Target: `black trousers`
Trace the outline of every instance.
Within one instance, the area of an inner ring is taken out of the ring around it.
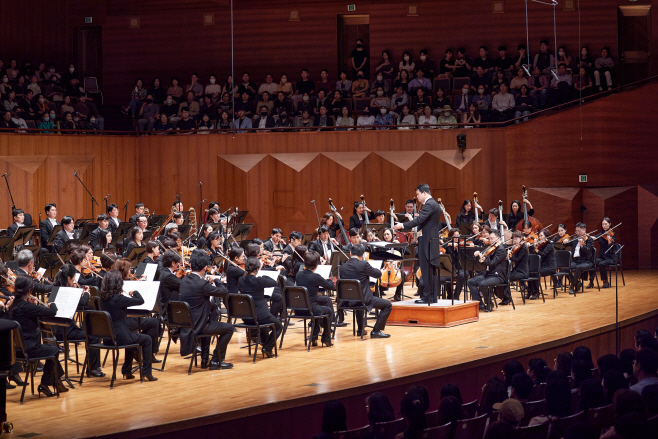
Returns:
[[[227,323],[211,320],[204,327],[200,332],[200,334],[207,335],[218,335],[218,341],[212,357],[212,361],[223,361],[225,358],[227,347],[232,337],[235,328],[229,323]],[[208,361],[211,337],[204,337],[199,339],[201,351],[201,357],[203,363]]]
[[[489,295],[489,286],[493,285],[500,284],[502,280],[496,276],[478,275],[468,280],[467,284],[470,291],[472,299],[482,301],[483,299],[487,304],[490,300]]]
[[[88,364],[89,370],[95,370],[100,369],[100,350],[96,349],[89,349],[89,360]],[[76,326],[69,332],[67,336],[67,340],[85,340],[85,332]],[[90,343],[96,344],[100,342],[100,339],[95,337],[90,339]],[[58,341],[63,341],[63,335],[57,332],[56,337]]]
[[[64,372],[58,360],[55,364],[52,360],[47,360],[44,366],[43,373],[41,380],[41,385],[48,386],[54,386],[57,380],[58,382],[64,374]],[[31,357],[37,357],[52,356],[59,357],[59,348],[52,344],[43,344],[27,351],[27,354]]]
[[[279,287],[274,287],[271,297],[270,309],[270,314],[271,314],[279,319],[283,306],[283,298]]]
[[[424,286],[421,295],[421,300],[427,300],[434,297],[438,286],[438,280],[434,274],[434,272],[428,258],[429,254],[426,254],[428,245],[425,242],[421,241],[417,247],[420,268],[421,270],[421,278]]]
[[[509,279],[510,283],[515,281],[519,281],[528,277],[524,274],[517,272],[512,271],[510,274]],[[505,288],[503,295],[504,300],[505,299],[511,299],[511,292],[509,288]]]
[[[616,265],[614,258],[597,258],[596,262],[599,268],[600,274],[601,274],[601,278],[603,282],[608,282],[608,267]],[[594,272],[590,272],[590,280],[593,281],[596,276],[596,272],[592,271]]]
[[[455,300],[459,300],[462,290],[464,282],[468,273],[464,270],[456,270],[455,273],[456,278],[455,287],[455,291],[454,296]],[[450,299],[453,297],[453,283],[451,278],[442,276],[439,281],[446,284],[447,298]],[[445,282],[451,281],[448,283]]]
[[[281,331],[283,331],[283,326],[280,320],[270,314],[267,318],[258,320],[258,324],[263,325],[274,323],[274,330],[269,327],[260,329],[260,339],[263,344],[263,348],[267,351],[272,351],[277,340],[281,334]]]
[[[373,301],[372,308],[379,310],[379,315],[375,324],[373,327],[373,331],[383,331],[385,328],[387,320],[391,312],[392,307],[392,303],[387,300],[376,297],[373,297]],[[363,311],[357,311],[356,314],[358,328],[359,332],[363,330]],[[358,303],[350,302],[351,306],[356,306]]]
[[[134,334],[138,337],[137,342],[142,348],[142,375],[151,375],[152,371],[152,338],[145,334]],[[122,368],[122,374],[126,375],[131,372],[132,368],[133,359],[136,353],[136,348],[125,349],[125,359]]]
[[[159,335],[159,321],[155,318],[141,318],[141,334],[148,335],[151,339],[151,349],[152,353],[158,353],[159,349],[159,345],[158,341]],[[127,327],[132,331],[136,331],[139,327],[138,318],[134,317],[127,318]]]
[[[536,280],[538,281],[529,281],[528,284],[528,291],[529,295],[535,295],[539,294],[540,288],[539,289],[539,284],[540,280]],[[551,269],[540,268],[539,275],[540,273],[540,277],[549,276],[555,274],[555,270]]]
[[[580,258],[580,257],[575,260],[571,262],[571,270],[573,270],[573,274],[571,277],[571,284],[573,289],[578,289],[579,285],[579,282],[581,282],[583,270],[591,268],[592,264],[585,258]]]

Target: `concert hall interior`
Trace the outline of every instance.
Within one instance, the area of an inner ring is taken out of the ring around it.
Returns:
[[[651,0],[521,0],[298,2],[283,0],[236,2],[229,0],[61,0],[0,3],[0,103],[0,348],[0,429],[9,437],[59,437],[432,438],[658,438],[658,156],[654,102],[658,101],[658,57],[650,57],[658,15]],[[113,379],[113,354],[86,346],[109,347],[110,329],[120,349]]]

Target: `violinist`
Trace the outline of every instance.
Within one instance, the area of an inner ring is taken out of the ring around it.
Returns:
[[[524,220],[522,224],[522,230],[523,238],[526,242],[527,243],[531,245],[537,240],[537,234],[535,234],[532,230],[532,224],[529,220]]]
[[[142,349],[142,371],[145,381],[156,381],[152,374],[152,338],[144,334],[133,332],[131,328],[130,319],[126,317],[128,307],[145,303],[138,291],[130,291],[127,296],[123,294],[123,278],[120,272],[112,270],[104,277],[100,291],[101,299],[101,309],[109,313],[111,317],[117,343],[121,345],[130,345],[139,344]],[[125,349],[125,359],[122,368],[122,372],[124,379],[128,380],[136,378],[132,374],[132,366],[136,348]]]
[[[53,285],[61,287],[78,287],[75,283],[75,276],[77,273],[76,269],[71,265],[64,265],[56,275]],[[54,326],[53,329],[56,337],[59,341],[63,341],[63,332],[66,331],[68,340],[85,340],[85,332],[79,328],[73,319],[68,327],[64,328],[60,326]],[[87,377],[104,377],[105,375],[102,371],[100,365],[100,353],[98,349],[90,349],[89,353]],[[78,306],[78,310],[84,309],[89,302],[90,296],[88,285],[81,294]],[[100,343],[100,339],[93,337],[88,340],[94,344]]]
[[[200,236],[196,242],[197,248],[203,249],[208,247],[208,238],[209,234],[213,231],[213,227],[209,224],[204,224],[206,225],[201,226],[201,232]]]
[[[486,235],[487,237],[489,229],[488,226],[481,226],[480,223],[474,221],[471,224],[471,230],[474,238],[468,241],[466,245],[473,246],[484,246],[486,245],[483,240],[483,235],[485,235],[483,228],[487,228]]]
[[[323,264],[325,264],[331,260],[331,255],[333,251],[336,251],[336,247],[340,245],[338,243],[335,238],[330,238],[330,233],[328,227],[324,226],[320,226],[318,230],[319,232],[319,236],[317,240],[312,242],[309,247],[309,251],[314,251],[320,255]]]
[[[575,229],[576,238],[572,240],[572,245],[574,246],[573,257],[571,264],[571,269],[573,273],[571,277],[570,294],[574,294],[574,290],[580,289],[582,278],[582,270],[591,268],[593,265],[592,261],[594,240],[589,236],[583,238],[586,234],[586,224],[581,222],[576,224]]]
[[[24,249],[19,252],[17,256],[18,268],[15,274],[18,276],[25,276],[30,277],[35,270],[34,254],[29,250]],[[42,294],[49,293],[52,289],[52,285],[40,283],[41,275],[37,275],[39,276],[31,281],[33,281],[32,291],[36,294]]]
[[[41,248],[45,251],[50,253],[54,251],[53,246],[46,246],[49,240],[55,226],[61,223],[56,219],[57,213],[56,203],[50,203],[45,206],[46,219],[39,224],[40,236],[40,240]]]
[[[397,287],[393,299],[395,301],[402,301],[403,289],[404,284],[406,281],[406,273],[401,268],[401,261],[392,261],[386,262],[385,260],[385,264],[389,263],[397,269],[399,274],[401,278],[401,283]],[[383,235],[383,241],[391,243],[399,243],[395,233],[391,228],[385,228]],[[403,248],[394,250],[402,256],[410,255],[410,251],[408,247]],[[383,287],[382,290],[386,290]]]
[[[511,204],[510,211],[507,216],[506,220],[509,230],[515,230],[518,223],[524,220],[524,212],[518,200],[514,200]],[[528,208],[527,212],[528,216],[534,216],[534,210],[531,204],[527,198],[523,198],[523,202],[526,203]]]
[[[565,245],[569,242],[570,238],[568,234],[567,233],[566,226],[563,224],[559,224],[558,227],[558,231],[557,235],[552,238],[552,242],[555,243],[560,243]]]
[[[281,262],[286,269],[287,281],[286,279],[287,285],[292,286],[294,285],[294,278],[296,274],[295,265],[294,261],[297,247],[301,245],[304,236],[299,232],[293,230],[289,235],[289,242],[282,251],[283,255]],[[299,262],[299,257],[298,255],[296,261]],[[307,247],[304,247],[304,251],[306,251]]]
[[[101,232],[108,230],[109,226],[109,219],[108,215],[104,214],[99,214],[97,217],[98,228],[92,231],[90,237],[89,245],[93,248],[99,243]]]
[[[102,278],[94,273],[92,268],[89,268],[91,265],[90,261],[93,256],[93,252],[88,246],[81,246],[81,247],[71,251],[69,257],[69,261],[76,269],[80,274],[77,283],[81,286],[94,286],[100,289]]]
[[[77,235],[74,231],[75,226],[74,219],[70,216],[64,216],[61,222],[63,229],[58,232],[55,237],[53,247],[55,252],[59,253],[60,249],[63,247],[65,242],[70,240],[77,239]]]
[[[222,246],[223,238],[219,232],[213,231],[208,237],[208,249],[211,253],[210,257],[213,258],[223,253]]]
[[[371,210],[365,206],[363,202],[359,201],[360,202],[355,202],[354,206],[353,215],[350,217],[349,226],[350,229],[355,228],[360,230],[363,224],[366,223],[366,214],[369,221],[373,221],[374,216]]]
[[[269,327],[261,329],[261,333],[260,337],[263,342],[262,353],[269,358],[274,356],[272,351],[283,328],[280,320],[270,313],[265,300],[264,292],[265,288],[277,287],[276,281],[266,276],[256,277],[261,267],[261,263],[256,257],[249,257],[245,263],[246,276],[240,278],[238,282],[238,288],[241,293],[248,294],[252,297],[257,319],[259,324],[274,324],[273,330]],[[252,324],[254,322],[247,322]]]
[[[485,259],[483,263],[487,268],[485,274],[480,274],[468,280],[467,284],[473,300],[479,300],[479,309],[488,312],[492,311],[491,299],[489,296],[489,286],[504,283],[507,277],[507,263],[506,252],[501,243],[500,233],[497,229],[490,232],[491,248],[491,253]],[[474,252],[474,257],[480,257],[481,253],[478,251]]]
[[[11,271],[5,264],[4,262],[0,261],[0,294],[7,296],[12,296],[13,294],[9,289],[10,285],[9,278]]]
[[[139,319],[134,317],[126,318],[126,323],[129,329],[134,332],[138,330],[141,326],[141,334],[148,335],[151,339],[151,354],[150,363],[159,363],[162,361],[155,357],[159,350],[159,345],[158,341],[159,337],[159,323],[158,319],[149,317],[150,318],[140,317]],[[124,258],[116,261],[111,270],[106,277],[111,273],[117,271],[122,277],[123,281],[131,280],[131,262]]]
[[[57,308],[54,302],[46,306],[38,304],[36,298],[32,295],[33,279],[22,275],[17,277],[14,284],[15,292],[15,298],[10,308],[11,318],[21,325],[27,354],[31,357],[38,357],[59,356],[59,348],[55,345],[49,343],[41,344],[41,333],[39,329],[39,318],[50,318],[56,316]],[[58,359],[54,361],[50,359],[46,361],[38,391],[48,397],[56,396],[47,386],[56,386],[60,393],[69,391],[63,384],[60,378],[65,374]]]
[[[286,275],[294,281],[294,279],[299,271],[304,265],[304,257],[308,250],[306,246],[302,245],[298,245],[295,249],[295,251],[290,259],[290,266],[292,267],[290,271],[287,271]],[[288,270],[287,266],[285,270]]]
[[[272,229],[270,238],[264,242],[264,250],[269,252],[282,251],[285,247],[285,243],[282,238],[282,230],[277,228]]]
[[[447,236],[453,240],[449,240],[442,246],[446,249],[446,253],[450,256],[456,277],[455,290],[456,292],[454,296],[455,300],[459,300],[462,289],[467,276],[467,271],[462,269],[458,253],[460,230],[456,228],[449,229],[449,236]],[[447,282],[447,289],[449,299],[452,295],[452,279],[445,279],[441,276],[440,280],[442,283]]]
[[[114,251],[114,246],[112,246],[112,242],[113,236],[112,232],[109,228],[106,230],[100,232],[97,245],[94,248],[95,251],[100,249],[108,251],[109,250]]]
[[[338,223],[339,221],[341,225],[344,225],[344,222],[339,212],[336,212],[335,217],[333,212],[326,212],[320,220],[320,226],[327,226],[329,230],[330,238],[336,238],[340,230],[340,227]]]
[[[548,229],[542,229],[538,234],[539,240],[533,247],[537,253],[541,258],[541,264],[539,272],[540,277],[551,276],[556,273],[556,264],[553,244],[549,239],[550,233]],[[530,281],[528,285],[528,299],[535,300],[539,297],[539,280],[535,281]]]
[[[156,261],[160,255],[160,245],[156,242],[148,242],[146,245],[147,252],[147,256],[143,259],[142,263],[152,264],[156,264]]]
[[[229,260],[235,264],[228,263],[226,270],[226,281],[227,289],[229,294],[238,294],[238,282],[246,273],[244,270],[244,264],[246,260],[243,248],[235,247],[229,251],[228,256]]]
[[[142,203],[136,203],[135,206],[135,214],[129,218],[129,222],[135,224],[137,223],[138,218],[144,214],[145,205]]]
[[[332,280],[324,278],[315,272],[320,262],[320,254],[310,249],[304,256],[304,269],[299,271],[296,276],[296,285],[307,289],[313,315],[328,315],[328,318],[322,319],[322,324],[323,330],[321,338],[321,343],[330,347],[332,345],[331,324],[335,319],[333,306],[330,298],[326,296],[318,294],[319,289],[330,290],[335,290],[335,286]],[[314,326],[314,328],[311,338],[312,345],[316,346],[320,328],[319,324]]]
[[[607,267],[615,265],[615,258],[614,249],[610,250],[608,249],[616,244],[616,235],[614,230],[611,230],[611,222],[608,217],[604,217],[601,223],[601,227],[602,233],[597,240],[600,250],[596,262],[599,268],[603,284],[602,288],[610,288],[610,283],[608,280]],[[596,275],[594,271],[590,273],[590,281],[587,288],[593,288],[593,281]]]
[[[180,280],[177,275],[182,259],[180,255],[172,250],[167,250],[162,256],[162,268],[159,279],[159,309],[164,313],[166,309],[166,303],[170,301],[178,301],[180,289]]]
[[[475,222],[475,211],[473,208],[473,203],[470,199],[466,199],[463,203],[460,211],[456,218],[456,226],[462,223],[471,224]],[[474,206],[480,210],[484,210],[478,205]]]
[[[523,233],[515,230],[512,234],[512,247],[508,248],[507,253],[508,258],[514,265],[510,273],[509,278],[510,283],[515,281],[519,281],[527,278],[529,274],[528,267],[528,247],[524,239]],[[507,287],[504,292],[504,298],[500,305],[507,305],[511,303],[511,293]]]

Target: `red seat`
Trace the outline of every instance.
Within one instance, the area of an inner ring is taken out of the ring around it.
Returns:
[[[457,421],[457,425],[454,439],[481,439],[484,434],[488,416],[488,413],[475,418]]]
[[[467,418],[474,418],[476,415],[478,405],[478,401],[477,399],[471,402],[462,404],[462,408],[463,408],[467,416]]]
[[[402,418],[396,420],[387,422],[379,423],[375,424],[372,429],[374,433],[378,438],[383,439],[394,439],[396,435],[404,431],[406,426],[405,420]]]
[[[364,437],[369,431],[370,426],[368,425],[363,427],[352,430],[342,431],[338,432],[334,432],[332,436],[333,439],[360,439]]]
[[[449,423],[442,426],[438,426],[426,429],[421,432],[418,436],[419,438],[426,439],[450,439],[450,432],[452,424]]]

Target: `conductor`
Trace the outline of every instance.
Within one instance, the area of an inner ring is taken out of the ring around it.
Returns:
[[[419,263],[425,286],[423,294],[420,300],[414,301],[417,303],[427,303],[431,300],[435,300],[438,285],[431,267],[429,258],[430,254],[430,240],[433,238],[439,238],[439,232],[441,228],[441,219],[440,221],[441,210],[438,202],[431,197],[429,184],[420,184],[415,190],[417,198],[423,205],[418,217],[410,221],[403,223],[399,223],[394,226],[394,230],[402,230],[409,231],[415,227],[423,234],[419,237],[418,250]]]

